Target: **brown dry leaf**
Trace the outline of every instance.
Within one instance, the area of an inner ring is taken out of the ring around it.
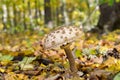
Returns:
[[[95,80],[93,79],[97,80],[101,80],[99,79],[104,80],[108,80],[108,77],[113,73],[108,71],[102,70],[94,70],[94,71],[90,73],[90,80]]]
[[[70,79],[65,79],[68,80],[86,80],[84,78],[78,77],[74,77]]]
[[[45,79],[46,80],[56,80],[60,75],[61,74],[57,74],[55,75]]]
[[[26,70],[22,72],[27,75],[33,75],[31,76],[36,75],[40,72],[36,70],[37,71],[30,70]]]
[[[44,76],[40,76],[39,75],[38,80],[45,80]]]
[[[33,76],[28,80],[45,80],[45,76],[41,75],[37,76]]]
[[[23,74],[16,74],[12,72],[9,73],[5,75],[5,80],[29,80],[28,76],[27,76]]]
[[[103,61],[103,57],[101,56],[97,57],[95,57],[90,59],[91,62],[101,64]]]

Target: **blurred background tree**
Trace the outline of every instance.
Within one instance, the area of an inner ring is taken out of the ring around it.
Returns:
[[[119,0],[0,0],[0,32],[14,33],[18,32],[33,31],[33,30],[38,31],[45,31],[45,28],[55,29],[54,28],[62,25],[66,25],[73,24],[78,26],[83,25],[84,25],[84,30],[90,30],[90,29],[95,27],[95,25],[97,25],[99,18],[100,13],[99,10],[99,5],[105,3],[107,3],[111,5],[115,2],[119,2]]]

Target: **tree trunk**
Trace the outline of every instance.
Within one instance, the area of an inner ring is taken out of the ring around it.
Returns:
[[[26,20],[25,21],[26,16],[25,18],[26,11],[24,6],[23,18],[24,28],[24,30],[27,29]],[[25,1],[23,0],[23,4],[25,4]]]
[[[45,19],[44,17],[45,24],[47,24],[52,20],[51,15],[51,9],[50,0],[44,0],[44,7],[45,11],[44,9],[45,17],[44,15]]]
[[[120,28],[120,2],[118,3],[115,2],[113,5],[110,5],[106,3],[102,4],[98,7],[100,7],[100,14],[101,12],[100,16],[97,26],[101,31],[102,32],[107,32],[112,31],[116,29]]]

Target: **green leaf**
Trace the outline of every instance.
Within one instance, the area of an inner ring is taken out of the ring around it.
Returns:
[[[83,54],[90,55],[92,54],[93,55],[97,53],[95,49],[86,48],[82,50]]]
[[[69,67],[69,62],[67,60],[64,64],[64,67],[67,68]]]
[[[40,32],[39,30],[39,35],[42,36],[46,33],[42,30]]]
[[[9,55],[2,55],[4,56],[0,56],[0,61],[11,61],[13,58],[13,56]]]
[[[96,50],[94,49],[90,49],[90,54],[94,54],[92,55],[96,54]]]
[[[113,5],[114,1],[115,0],[109,0],[109,5]]]
[[[21,67],[21,70],[27,70],[27,69],[32,69],[33,68],[33,65],[32,64],[30,64],[31,62],[36,59],[36,57],[24,57],[22,61],[18,63],[20,66]],[[28,65],[29,65],[29,66]],[[27,67],[28,66],[28,67]]]
[[[110,5],[113,5],[114,1],[115,0],[99,0],[99,2],[100,4],[107,3]]]
[[[34,65],[32,64],[25,64],[27,65],[22,64],[19,66],[23,69],[21,70],[30,70],[34,69]]]
[[[18,63],[21,64],[28,64],[32,62],[32,61],[36,59],[36,57],[24,57],[22,61]]]
[[[100,5],[101,4],[105,3],[105,0],[99,0]]]
[[[120,72],[116,74],[113,80],[120,80]]]
[[[80,50],[76,50],[75,54],[77,58],[78,57],[81,57],[82,56],[82,52]]]

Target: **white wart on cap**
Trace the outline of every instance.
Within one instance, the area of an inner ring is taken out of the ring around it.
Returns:
[[[83,35],[83,32],[77,27],[72,26],[68,27],[62,27],[52,32],[47,35],[44,41],[44,49],[50,49],[60,46],[64,45],[71,42],[75,40]]]

